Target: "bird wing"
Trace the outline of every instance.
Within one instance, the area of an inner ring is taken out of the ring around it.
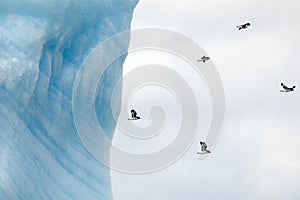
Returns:
[[[289,89],[286,85],[285,86],[282,82],[281,85],[285,90],[289,90],[290,88]]]
[[[202,148],[203,146],[203,151],[206,151],[207,147],[207,145],[204,141],[202,144],[203,144]]]
[[[204,151],[204,142],[201,142],[200,140],[201,150],[202,151]]]

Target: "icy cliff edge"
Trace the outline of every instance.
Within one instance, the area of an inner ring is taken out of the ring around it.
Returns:
[[[31,0],[27,1],[19,0],[2,0],[0,4],[0,199],[99,199],[108,200],[112,198],[110,183],[109,169],[97,161],[83,146],[78,136],[74,123],[72,112],[72,91],[77,72],[86,56],[97,44],[113,35],[130,29],[130,24],[134,7],[138,0]],[[121,57],[112,66],[114,72],[106,75],[97,90],[97,99],[100,103],[96,109],[100,113],[110,102],[105,96],[114,81],[122,76],[122,67],[125,57]],[[114,121],[105,123],[105,132],[111,137],[115,127]],[[113,48],[128,48],[129,37],[121,44],[115,44]],[[100,122],[104,115],[97,113]],[[111,49],[107,49],[107,54]]]

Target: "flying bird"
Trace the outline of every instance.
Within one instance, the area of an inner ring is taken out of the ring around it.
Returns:
[[[248,28],[251,24],[250,23],[246,23],[244,24],[236,26],[238,27],[238,30],[244,29]]]
[[[210,57],[204,56],[202,56],[201,59],[196,60],[199,62],[202,61],[204,63],[210,59]]]
[[[137,112],[133,109],[131,111],[131,118],[127,119],[130,120],[136,120],[141,119],[139,118],[141,117],[137,116]]]
[[[201,152],[197,152],[197,154],[204,154],[211,153],[210,150],[207,149],[207,144],[204,142],[200,141],[201,148]]]
[[[281,87],[282,86],[284,90],[280,90],[280,92],[290,92],[295,91],[293,90],[297,87],[295,86],[291,87],[287,87],[287,86],[283,84],[285,83],[281,83]]]

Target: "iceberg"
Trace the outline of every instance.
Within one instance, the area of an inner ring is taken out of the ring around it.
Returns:
[[[102,164],[90,154],[80,140],[74,122],[72,111],[72,91],[77,73],[82,63],[91,50],[101,42],[118,33],[129,30],[133,12],[138,0],[1,0],[0,5],[0,199],[70,199],[107,200],[112,199],[109,167]],[[97,88],[96,95],[97,101],[96,110],[98,119],[108,137],[112,138],[116,123],[111,119],[112,111],[105,108],[111,103],[106,94],[111,93],[114,85],[122,76],[122,66],[126,55],[117,59],[110,67],[110,73],[105,73]],[[120,43],[112,44],[112,48],[128,49],[129,37],[128,37]],[[107,49],[104,55],[109,55],[112,49]],[[105,153],[109,155],[109,148]]]

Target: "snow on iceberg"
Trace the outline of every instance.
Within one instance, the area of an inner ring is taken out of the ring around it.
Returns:
[[[72,92],[75,79],[78,70],[86,56],[97,44],[113,35],[130,29],[130,24],[134,7],[138,0],[1,0],[0,5],[0,199],[99,199],[107,200],[112,199],[109,170],[92,156],[81,143],[75,127],[72,112]],[[103,120],[104,116],[101,112],[110,102],[101,89],[109,93],[113,83],[122,76],[122,67],[125,57],[123,56],[113,63],[113,73],[109,73],[103,78],[97,91],[97,107],[99,122],[105,122],[105,131],[111,139],[115,126],[114,122]],[[114,44],[114,48],[128,48],[129,37],[121,44]],[[107,49],[106,55],[112,50]]]

